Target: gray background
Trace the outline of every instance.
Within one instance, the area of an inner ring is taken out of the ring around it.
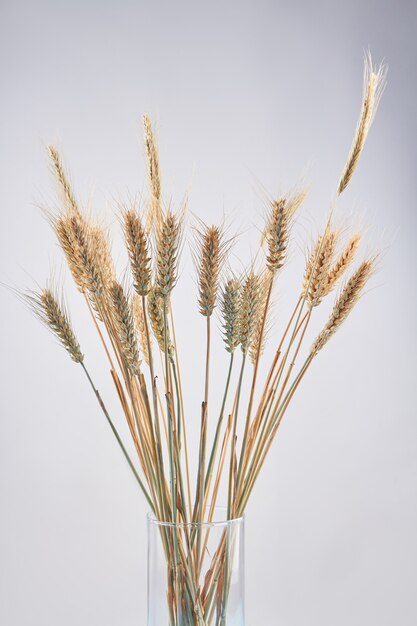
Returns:
[[[38,205],[53,205],[55,197],[43,146],[51,141],[62,148],[80,199],[111,224],[120,271],[125,267],[114,201],[146,190],[139,115],[149,110],[159,129],[165,198],[177,204],[189,188],[191,210],[206,221],[219,221],[226,213],[231,229],[242,233],[230,262],[237,269],[254,257],[267,193],[276,195],[302,180],[311,183],[311,193],[297,220],[289,263],[279,282],[269,355],[302,278],[304,245],[323,223],[353,134],[360,106],[363,52],[369,45],[377,62],[384,57],[389,65],[388,85],[358,170],[336,213],[340,224],[352,212],[367,230],[367,249],[377,246],[383,251],[379,272],[351,318],[317,359],[284,422],[247,513],[247,623],[251,626],[364,626],[413,626],[417,623],[416,536],[417,429],[415,409],[416,307],[415,106],[416,4],[410,1],[176,2],[29,2],[1,1],[1,183],[0,280],[15,287],[33,286],[49,275],[51,266],[60,276],[63,261]],[[4,626],[133,626],[146,622],[146,509],[83,377],[49,335],[6,289],[1,293],[0,552],[0,623]],[[203,320],[196,313],[192,270],[187,244],[183,253],[181,281],[174,299],[191,424],[201,402]],[[67,276],[66,282],[73,319],[97,382],[110,406],[117,410],[106,368],[81,303]],[[220,389],[227,357],[217,336],[214,349],[213,391]],[[313,324],[316,332],[325,318],[326,305]]]

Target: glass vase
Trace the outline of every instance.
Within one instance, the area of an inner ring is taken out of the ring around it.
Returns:
[[[151,513],[148,517],[148,626],[244,626],[244,517],[225,521],[226,509],[216,508],[212,520],[201,523],[175,523],[158,521]]]

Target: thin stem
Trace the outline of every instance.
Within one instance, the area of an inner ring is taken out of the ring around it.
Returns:
[[[240,493],[246,488],[245,486],[254,472],[254,469],[258,463],[262,453],[265,444],[273,428],[273,417],[289,379],[290,375],[295,363],[295,360],[300,348],[311,316],[311,311],[306,314],[296,331],[295,338],[304,323],[304,327],[295,353],[289,368],[277,401],[272,412],[272,418],[269,417],[271,412],[274,398],[278,388],[283,370],[283,363],[281,363],[278,379],[274,387],[274,392],[269,404],[269,408],[262,427],[255,449],[254,449],[252,461],[246,475],[245,481],[240,485]]]
[[[227,519],[230,520],[232,512],[233,492],[233,479],[235,460],[236,435],[237,429],[237,423],[241,390],[245,365],[247,356],[245,352],[242,358],[242,362],[239,377],[236,398],[236,403],[234,413],[230,455],[229,478],[227,513]]]
[[[149,364],[151,379],[152,392],[154,415],[154,422],[157,456],[158,460],[157,467],[157,476],[160,490],[162,491],[164,480],[164,466],[159,419],[157,391],[151,342],[146,306],[146,301],[145,296],[142,295],[142,306],[147,344],[149,357]],[[162,498],[162,510],[163,520],[167,519],[165,507],[165,498]]]
[[[170,305],[170,311],[171,323],[175,352],[175,361],[178,379],[178,384],[181,407],[181,416],[184,445],[185,468],[186,472],[187,494],[190,515],[192,510],[191,485],[189,463],[189,456],[187,440],[187,430],[185,420],[185,415],[183,399],[181,376],[176,338],[175,328],[173,316],[172,308]],[[180,448],[181,453],[181,445]]]
[[[234,351],[230,353],[230,359],[225,389],[222,402],[219,416],[214,439],[206,474],[205,483],[205,493],[209,492],[213,472],[216,455],[218,447],[220,433],[224,415],[225,406],[229,389],[232,371],[233,367],[234,355]]]
[[[276,416],[273,430],[270,435],[267,445],[263,452],[257,467],[252,474],[249,481],[245,486],[245,488],[241,495],[236,514],[240,517],[244,511],[252,491],[273,441],[283,417],[291,399],[312,361],[312,356],[309,355],[299,372],[296,378],[292,384],[279,408]]]
[[[154,505],[138,473],[129,455],[126,450],[119,434],[110,416],[98,390],[95,386],[89,373],[84,363],[82,361],[81,365],[94,392],[101,409],[104,414],[111,429],[122,452],[149,505],[153,513],[155,513]]]

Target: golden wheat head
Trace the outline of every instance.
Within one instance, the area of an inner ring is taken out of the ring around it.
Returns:
[[[56,148],[51,145],[47,146],[47,151],[50,158],[54,175],[58,184],[59,189],[63,199],[65,208],[69,214],[80,215],[80,211],[63,165],[59,153]]]
[[[386,68],[382,65],[375,71],[370,54],[368,54],[365,60],[363,97],[361,113],[351,148],[345,166],[341,175],[338,187],[338,195],[340,195],[347,187],[352,177],[357,165],[376,112],[381,96],[385,86]]]
[[[198,279],[199,296],[198,300],[200,313],[204,316],[210,317],[216,305],[218,288],[219,283],[220,269],[225,256],[225,245],[223,239],[222,229],[217,226],[213,226],[209,227],[204,225],[202,230],[197,230],[196,232],[198,251],[197,250],[196,260]]]
[[[140,296],[145,296],[149,292],[151,277],[151,259],[148,239],[139,217],[136,211],[132,209],[125,212],[123,216],[123,221],[125,240],[129,256],[135,291]]]
[[[145,227],[148,234],[151,231],[154,225],[158,223],[161,217],[161,187],[159,161],[159,152],[150,117],[146,112],[143,116],[144,140],[147,163],[149,191],[150,195],[147,218]]]
[[[312,346],[310,352],[314,355],[318,353],[326,344],[332,336],[346,319],[359,299],[367,282],[372,274],[375,266],[376,257],[370,257],[362,262],[359,267],[345,285],[336,301],[326,325],[317,337]]]

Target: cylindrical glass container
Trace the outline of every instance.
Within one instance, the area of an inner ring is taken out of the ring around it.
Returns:
[[[159,522],[152,514],[148,514],[148,626],[244,626],[244,517],[226,521],[226,510],[219,507],[215,509],[213,520],[201,523],[183,523]]]

